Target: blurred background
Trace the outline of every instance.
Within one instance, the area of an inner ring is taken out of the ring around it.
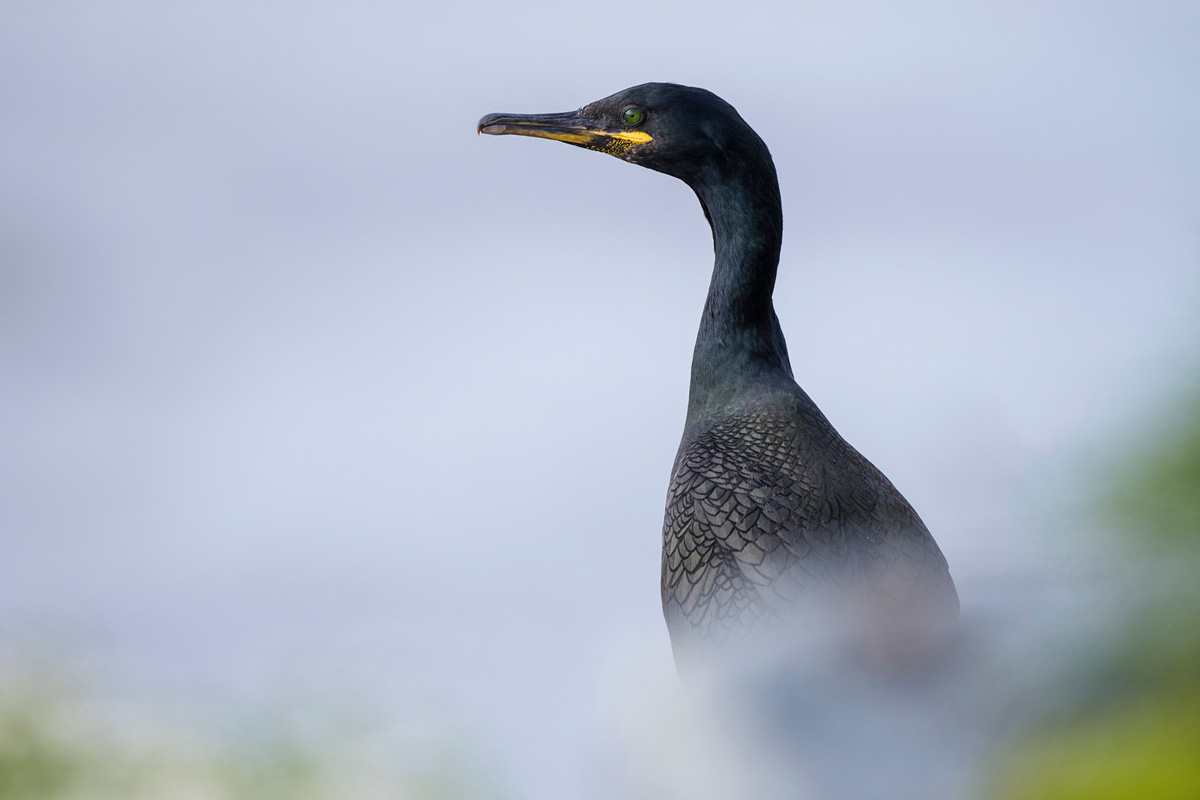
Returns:
[[[998,669],[1041,692],[1020,691],[1019,727],[991,726],[970,753],[944,752],[940,797],[1192,797],[1200,779],[1180,743],[1200,739],[1200,639],[1194,576],[1200,509],[1200,7],[1188,2],[950,4],[936,2],[670,3],[624,6],[518,3],[6,3],[0,10],[0,797],[585,797],[738,796],[739,768],[707,776],[698,726],[679,697],[657,590],[663,497],[685,412],[691,348],[711,269],[711,237],[694,195],[679,181],[555,142],[475,137],[483,113],[566,110],[652,79],[707,87],[731,102],[773,149],[787,224],[776,302],[798,379],[843,435],[887,473],[923,516],[952,565],[975,646],[954,684],[980,703]]]

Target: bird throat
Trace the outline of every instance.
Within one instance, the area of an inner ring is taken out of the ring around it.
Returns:
[[[694,350],[688,415],[689,421],[720,415],[748,400],[750,395],[781,378],[791,383],[791,370],[783,336],[771,303],[782,240],[782,209],[773,166],[768,163],[765,168],[731,178],[693,184],[712,229],[715,255],[714,268]]]

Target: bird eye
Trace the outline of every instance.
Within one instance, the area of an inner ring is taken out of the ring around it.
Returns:
[[[630,106],[623,110],[623,119],[625,123],[630,126],[636,126],[642,123],[645,118],[645,112],[642,108],[635,106]]]

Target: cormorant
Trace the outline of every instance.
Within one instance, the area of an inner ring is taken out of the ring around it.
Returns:
[[[478,122],[478,133],[523,135],[563,141],[680,178],[694,190],[714,234],[715,264],[694,350],[686,424],[669,486],[663,535],[661,590],[663,608],[677,662],[699,652],[727,650],[784,621],[810,597],[868,597],[871,607],[885,616],[910,615],[943,621],[957,617],[958,599],[945,559],[920,517],[886,477],[843,439],[793,378],[783,334],[771,303],[782,239],[782,208],[776,172],[767,146],[730,104],[705,89],[647,82],[569,112],[549,114],[488,114]]]

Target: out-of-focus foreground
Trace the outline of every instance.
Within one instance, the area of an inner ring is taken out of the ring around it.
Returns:
[[[1171,425],[1153,424],[1144,443],[1118,471],[1114,488],[1100,500],[1100,516],[1107,516],[1123,541],[1127,568],[1110,577],[1122,583],[1129,605],[1116,619],[1116,626],[1088,650],[1091,662],[1075,665],[1075,675],[1083,685],[1081,697],[1063,711],[1043,718],[1034,728],[1014,738],[996,758],[992,797],[1031,800],[1133,800],[1137,798],[1200,798],[1200,629],[1200,428],[1200,394],[1195,394],[1174,413]]]
[[[416,800],[459,800],[500,796],[468,756],[449,742],[439,747],[409,749],[394,737],[382,736],[368,718],[344,708],[264,711],[243,710],[236,724],[228,717],[218,723],[198,718],[194,710],[117,707],[86,692],[51,665],[7,664],[0,671],[0,798],[7,800],[52,800],[68,798],[171,800],[178,797],[194,800],[325,800],[379,798],[412,798]]]
[[[632,758],[633,774],[603,779],[625,785],[632,795],[649,797],[675,786],[706,798],[739,786],[762,796],[819,798],[860,791],[859,773],[832,757],[834,773],[814,781],[813,763],[786,753],[789,729],[817,739],[841,736],[847,749],[871,749],[881,731],[900,759],[899,783],[922,771],[915,785],[945,797],[986,797],[996,800],[1168,800],[1200,797],[1200,768],[1194,752],[1200,733],[1200,591],[1194,578],[1200,563],[1200,403],[1191,402],[1176,423],[1160,429],[1126,459],[1082,523],[1112,529],[1122,568],[1110,568],[1099,578],[1111,584],[1103,596],[1123,607],[1100,616],[1114,621],[1111,629],[1092,628],[1063,651],[1028,660],[995,684],[996,675],[1013,668],[1010,646],[987,644],[966,660],[965,679],[952,668],[930,687],[868,685],[862,693],[845,691],[854,681],[826,668],[797,685],[833,699],[828,714],[783,720],[775,733],[785,749],[766,763],[707,761],[702,749],[681,758],[660,740],[648,748],[653,758],[666,757],[653,767]],[[0,673],[0,797],[27,800],[66,798],[295,798],[481,798],[505,796],[482,766],[452,743],[414,753],[342,707],[309,714],[245,712],[240,727],[202,725],[194,715],[117,708],[97,701],[52,667],[9,662]],[[685,747],[721,739],[688,728],[698,720],[711,723],[711,716],[672,717],[668,705],[650,703],[637,722]],[[919,696],[930,702],[903,718],[887,706]],[[760,686],[753,691],[771,695],[777,713],[788,714],[788,692]],[[987,638],[996,628],[968,618],[970,636]],[[997,719],[1012,715],[1005,737],[991,736]],[[1046,647],[1045,637],[1019,635],[1027,646]],[[895,746],[905,727],[915,721],[916,736]],[[878,774],[891,781],[887,766],[877,762]],[[983,742],[983,759],[969,746]],[[928,721],[949,729],[929,731]]]

